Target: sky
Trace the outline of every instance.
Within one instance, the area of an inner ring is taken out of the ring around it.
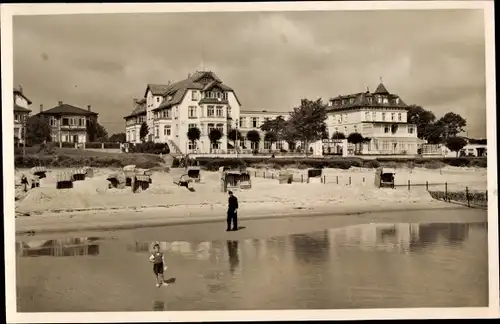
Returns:
[[[215,72],[226,84],[234,89],[245,110],[289,111],[299,104],[302,98],[327,100],[338,95],[374,90],[382,79],[389,92],[398,94],[406,104],[416,104],[434,112],[438,118],[449,112],[458,113],[467,120],[466,134],[471,137],[486,137],[486,104],[484,19],[482,10],[392,10],[388,11],[342,11],[173,13],[15,16],[13,20],[14,84],[22,86],[26,95],[33,101],[32,110],[37,114],[42,103],[45,110],[56,106],[59,100],[85,109],[90,104],[110,134],[124,131],[124,116],[132,111],[133,98],[142,98],[148,83],[166,84],[184,79],[191,73],[202,68]]]

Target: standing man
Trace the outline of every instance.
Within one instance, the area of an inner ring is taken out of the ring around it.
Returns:
[[[238,201],[237,197],[234,196],[232,191],[228,191],[229,196],[228,201],[227,222],[227,227],[226,231],[231,231],[231,223],[233,223],[233,229],[232,227],[233,232],[238,230],[237,221]]]

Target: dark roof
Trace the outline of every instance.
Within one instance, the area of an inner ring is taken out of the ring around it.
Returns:
[[[50,115],[60,115],[64,114],[73,115],[83,115],[87,116],[94,115],[98,115],[97,113],[84,109],[67,104],[62,104],[48,110],[40,112],[39,114]]]
[[[32,102],[24,95],[22,90],[16,89],[14,87],[14,91],[13,89],[14,94],[20,95],[22,97],[29,103],[27,104],[32,104]]]
[[[389,94],[388,90],[386,88],[383,84],[384,83],[380,83],[377,88],[375,92],[373,93],[378,94]]]
[[[31,112],[31,110],[24,107],[20,106],[16,104],[14,106],[14,111],[17,112],[27,112],[27,113]]]
[[[340,100],[346,100],[347,98],[347,103],[331,106],[329,108],[330,111],[335,110],[339,110],[362,107],[376,107],[399,108],[406,108],[408,107],[398,95],[389,93],[385,87],[382,83],[380,83],[375,93],[363,92],[345,95],[340,95],[336,97],[330,99],[330,101],[338,102]],[[389,103],[378,103],[375,98],[376,95],[383,95],[387,96]],[[396,99],[399,99],[398,103],[396,103]],[[355,100],[351,103],[351,99]]]
[[[128,115],[124,117],[125,119],[143,114],[146,114],[146,104],[145,106],[146,100],[144,99],[134,99],[134,108],[132,112]]]
[[[160,106],[153,110],[157,110],[170,107],[177,104],[181,103],[188,89],[199,90],[209,89],[216,86],[220,88],[225,91],[233,91],[233,89],[228,86],[223,84],[217,76],[212,72],[208,72],[197,71],[193,75],[186,79],[169,85],[163,94],[164,98]],[[234,94],[239,104],[241,105],[240,101],[236,96],[236,94]]]
[[[146,89],[144,97],[146,97],[149,90],[151,90],[152,94],[157,96],[158,95],[163,95],[167,90],[169,86],[170,85],[154,84],[148,84]]]

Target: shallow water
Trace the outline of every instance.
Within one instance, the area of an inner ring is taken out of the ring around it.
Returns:
[[[432,223],[364,224],[331,229],[317,232],[274,237],[267,239],[250,239],[219,241],[166,241],[160,243],[169,267],[164,277],[172,283],[167,287],[157,288],[151,267],[147,260],[152,241],[131,241],[121,238],[74,238],[63,240],[17,242],[17,290],[18,312],[73,311],[121,311],[319,309],[368,308],[488,306],[487,224],[481,223]]]

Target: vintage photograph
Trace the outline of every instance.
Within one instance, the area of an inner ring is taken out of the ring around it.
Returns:
[[[484,311],[485,317],[498,307],[498,282],[490,281],[498,272],[498,261],[490,263],[499,236],[493,236],[487,212],[497,215],[490,198],[497,199],[496,160],[495,121],[494,53],[492,35],[493,4],[471,1],[440,7],[376,7],[376,2],[348,6],[300,10],[300,2],[289,8],[285,3],[261,4],[261,9],[222,10],[224,4],[154,7],[138,5],[135,11],[115,5],[89,5],[91,9],[65,4],[50,7],[67,11],[49,13],[36,5],[26,12],[2,5],[2,66],[10,65],[8,72],[2,69],[4,168],[5,186],[13,198],[5,204],[6,245],[12,248],[6,279],[12,313],[27,319],[30,314],[85,313],[122,312],[158,312],[195,311],[274,311],[353,310],[353,319],[365,310],[418,308],[462,312],[468,308]]]

